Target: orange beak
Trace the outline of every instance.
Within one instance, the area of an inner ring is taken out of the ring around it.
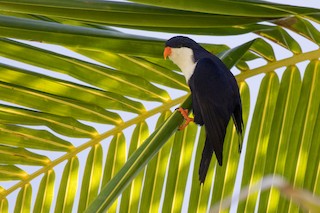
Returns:
[[[168,56],[170,56],[172,51],[170,47],[165,47],[163,55],[164,55],[164,59],[167,59]]]

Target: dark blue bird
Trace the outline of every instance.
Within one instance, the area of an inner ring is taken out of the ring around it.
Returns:
[[[218,162],[221,167],[223,160],[223,145],[228,123],[232,117],[238,134],[240,139],[239,148],[239,152],[241,149],[243,124],[242,113],[242,108],[238,85],[235,78],[231,72],[220,59],[206,50],[193,40],[187,37],[181,36],[177,36],[168,40],[165,45],[164,56],[165,58],[169,57],[182,71],[190,88],[192,97],[192,105],[195,123],[205,127],[206,133],[206,139],[202,154],[202,157],[199,169],[199,179],[202,184],[205,180],[206,176],[209,167],[213,152],[215,153]],[[184,109],[179,109],[189,123],[191,119],[188,118],[187,113]],[[186,126],[185,124],[182,128]]]

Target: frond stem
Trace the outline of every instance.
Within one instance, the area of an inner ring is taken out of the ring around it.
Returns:
[[[297,63],[308,60],[318,59],[320,56],[320,48],[316,50],[312,51],[292,56],[292,57],[273,62],[271,62],[263,66],[244,72],[243,72],[236,76],[237,81],[239,82],[243,81],[248,78],[255,76],[259,74],[271,72],[279,68],[297,64]]]

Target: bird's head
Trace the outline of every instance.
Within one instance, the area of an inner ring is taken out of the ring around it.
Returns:
[[[166,59],[167,57],[175,63],[178,59],[182,57],[186,60],[186,57],[191,57],[189,56],[193,55],[193,50],[199,46],[195,41],[187,37],[183,36],[176,36],[171,38],[165,43],[164,58]]]
[[[195,57],[195,53],[197,49],[201,48],[199,44],[198,44],[193,40],[187,37],[181,36],[175,36],[166,41],[165,46],[164,53],[164,59],[168,58],[180,68],[188,80],[192,74],[196,63]]]

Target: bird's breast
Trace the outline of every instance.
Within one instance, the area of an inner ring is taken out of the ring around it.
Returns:
[[[186,79],[186,81],[187,83],[193,74],[195,70],[197,63],[188,63],[190,64],[185,64],[181,67],[180,68]]]

